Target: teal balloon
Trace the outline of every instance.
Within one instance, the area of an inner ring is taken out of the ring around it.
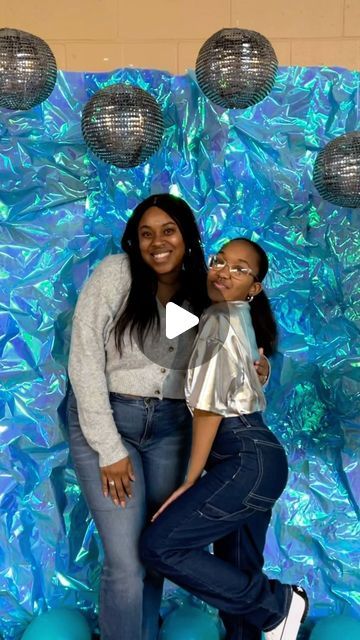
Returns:
[[[89,626],[86,620],[80,612],[74,609],[60,608],[43,613],[34,618],[23,634],[22,640],[91,640],[91,634]]]
[[[360,621],[347,615],[337,615],[319,620],[316,624],[310,636],[310,640],[339,640],[339,638],[344,638],[347,640],[360,640]]]
[[[216,615],[196,607],[187,605],[183,605],[171,612],[165,619],[160,631],[159,640],[221,640],[220,622]]]

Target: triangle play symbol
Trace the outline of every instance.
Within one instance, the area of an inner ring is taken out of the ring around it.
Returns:
[[[168,339],[172,339],[194,327],[199,323],[199,318],[181,307],[174,303],[170,302],[166,304],[166,336]]]

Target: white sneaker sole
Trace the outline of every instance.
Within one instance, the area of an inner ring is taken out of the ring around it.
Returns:
[[[301,624],[304,622],[307,616],[309,608],[309,602],[306,592],[301,588],[296,585],[292,585],[293,592],[288,613],[285,619],[274,629],[264,634],[266,640],[296,640]]]

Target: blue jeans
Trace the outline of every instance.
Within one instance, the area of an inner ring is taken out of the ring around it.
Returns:
[[[222,420],[206,466],[207,473],[165,510],[162,515],[143,533],[140,548],[141,557],[147,566],[157,570],[177,584],[219,610],[225,626],[228,640],[261,640],[261,630],[271,630],[284,618],[290,605],[291,587],[276,580],[269,580],[263,572],[263,550],[272,507],[286,485],[288,473],[287,459],[283,447],[264,423],[260,412]],[[214,542],[214,554],[205,548]]]
[[[104,549],[104,563],[101,581],[99,612],[99,622],[102,640],[155,640],[158,633],[159,613],[163,583],[163,577],[152,571],[146,572],[139,558],[138,545],[141,532],[149,518],[183,480],[187,465],[191,438],[191,416],[183,400],[144,398],[133,398],[110,392],[110,399],[114,420],[131,457],[136,479],[132,486],[132,496],[125,509],[115,506],[110,498],[103,496],[99,470],[98,455],[87,443],[80,428],[75,396],[71,389],[67,405],[67,414],[69,429],[70,451],[79,483],[97,527]]]

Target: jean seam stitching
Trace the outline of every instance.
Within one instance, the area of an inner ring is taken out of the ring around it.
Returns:
[[[219,594],[218,589],[214,587],[209,582],[205,582],[201,579],[197,573],[192,572],[190,567],[189,567],[187,572],[185,572],[177,566],[177,570],[181,576],[185,577],[186,578],[190,576],[191,578],[195,578],[195,581],[199,581],[198,582],[201,586],[206,588],[206,591],[209,591],[216,596]],[[246,613],[249,613],[257,608],[258,604],[257,606],[252,608],[251,611],[247,610]],[[246,605],[250,605],[253,603],[246,603]],[[234,614],[237,615],[241,615],[241,613],[239,614]]]
[[[146,407],[146,421],[144,431],[139,442],[139,446],[149,439],[148,436],[149,434],[151,437],[151,424],[153,417],[154,412],[154,408],[153,405],[151,405]]]
[[[232,481],[228,480],[226,482],[222,484],[221,488],[220,488],[209,497],[196,511],[202,515],[203,515],[201,511],[199,510],[202,508],[206,505],[221,491]]]
[[[255,445],[258,463],[259,465],[259,475],[257,480],[249,493],[247,497],[253,493],[257,489],[261,482],[263,478],[263,463],[262,458],[257,447]]]
[[[271,498],[266,497],[252,492],[251,491],[248,495],[248,497],[252,497],[257,498],[261,500],[263,500],[272,504],[276,501],[275,500]]]
[[[263,628],[263,631],[266,632],[274,630],[281,622],[285,620],[288,615],[291,601],[290,594],[292,593],[292,589],[289,585],[285,585],[286,589],[285,590],[285,615],[282,615],[276,622],[271,625],[271,627],[265,628]]]
[[[244,414],[239,414],[240,421],[246,426],[244,427],[250,427],[252,426],[246,419],[243,415]]]
[[[266,446],[270,446],[277,449],[283,450],[283,446],[281,444],[273,443],[269,441],[264,441],[257,439],[255,439],[254,442],[257,443],[262,444]]]

